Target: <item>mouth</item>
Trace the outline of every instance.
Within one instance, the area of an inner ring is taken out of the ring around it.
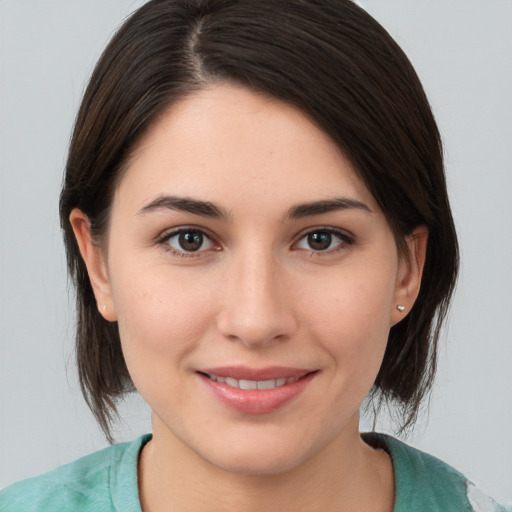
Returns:
[[[198,371],[196,372],[205,386],[221,403],[238,412],[248,414],[267,414],[275,411],[297,398],[304,392],[320,370],[308,370],[292,368],[276,367],[258,370],[242,367],[225,367]]]
[[[298,381],[301,377],[297,376],[288,378],[282,377],[276,379],[262,380],[237,379],[230,377],[224,377],[208,373],[202,373],[207,377],[213,381],[225,384],[230,387],[246,390],[266,390],[284,386]]]

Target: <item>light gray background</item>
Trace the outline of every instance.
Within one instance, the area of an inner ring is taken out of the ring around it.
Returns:
[[[74,368],[72,341],[73,326],[72,301],[68,296],[65,265],[57,214],[58,193],[71,128],[86,80],[98,55],[116,27],[141,1],[115,0],[0,0],[0,283],[0,487],[51,468],[107,445],[80,397]],[[511,163],[512,125],[512,0],[422,0],[362,0],[365,7],[391,32],[415,65],[430,98],[445,141],[449,187],[462,250],[462,273],[449,325],[441,349],[440,367],[428,419],[424,417],[409,441],[451,463],[501,501],[512,503],[512,232],[512,167]],[[148,409],[140,400],[132,398],[122,407],[124,422],[118,429],[118,440],[128,440],[150,429]]]

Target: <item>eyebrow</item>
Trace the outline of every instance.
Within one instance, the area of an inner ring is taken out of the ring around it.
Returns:
[[[288,216],[293,219],[298,219],[310,216],[314,216],[341,210],[354,209],[360,210],[369,213],[375,213],[364,203],[355,199],[339,197],[333,199],[316,201],[297,205],[292,207],[288,212]]]
[[[138,215],[142,215],[152,211],[161,210],[163,209],[187,212],[201,216],[206,217],[225,219],[229,217],[229,215],[226,211],[210,202],[198,200],[186,197],[171,196],[165,195],[161,195],[139,210]]]
[[[138,215],[143,215],[150,212],[164,209],[178,211],[182,211],[205,217],[222,219],[226,219],[230,216],[227,211],[211,202],[194,199],[187,197],[161,195],[139,210]],[[288,210],[288,217],[292,219],[300,219],[305,217],[319,215],[335,211],[351,209],[355,209],[370,213],[375,213],[364,203],[354,199],[341,197],[327,200],[322,200],[299,204],[292,207]]]

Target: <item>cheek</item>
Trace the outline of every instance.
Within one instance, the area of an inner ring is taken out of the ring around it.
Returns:
[[[145,270],[139,268],[136,273],[118,272],[112,280],[114,301],[116,309],[122,347],[128,368],[134,381],[147,374],[156,379],[163,378],[167,381],[170,377],[169,362],[179,371],[187,355],[199,345],[209,324],[210,312],[208,308],[215,304],[205,294],[202,286],[192,286],[180,281],[179,277],[162,269],[150,268]],[[132,278],[124,279],[123,275],[136,275]]]
[[[374,268],[363,272],[346,272],[345,277],[341,279],[328,281],[322,289],[309,294],[307,314],[308,318],[307,322],[312,330],[312,335],[319,340],[325,351],[329,354],[338,370],[337,378],[345,379],[356,385],[372,384],[380,367],[386,346],[390,327],[390,315],[394,294],[394,275],[392,269],[388,272],[378,271]],[[363,280],[360,275],[366,276]]]

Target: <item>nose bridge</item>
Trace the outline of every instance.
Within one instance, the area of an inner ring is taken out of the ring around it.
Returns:
[[[280,267],[279,262],[271,250],[259,246],[246,249],[233,257],[225,276],[224,291],[224,298],[219,316],[218,326],[223,335],[233,339],[237,339],[249,346],[255,346],[268,343],[274,340],[283,340],[291,334],[295,325],[290,300],[286,295],[285,276]]]

